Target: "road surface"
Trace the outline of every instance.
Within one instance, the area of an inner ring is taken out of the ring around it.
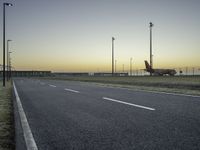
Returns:
[[[126,150],[162,150],[170,149],[168,150],[178,149],[185,150],[200,149],[200,97],[195,97],[174,95],[131,90],[119,88],[106,87],[95,84],[70,81],[42,80],[20,78],[14,80],[16,88],[36,145],[39,150]],[[24,148],[23,144],[18,144],[21,142],[20,137],[23,133],[23,128],[19,127],[19,115],[16,118],[17,129],[22,131],[17,131],[18,142],[17,147],[19,150]]]

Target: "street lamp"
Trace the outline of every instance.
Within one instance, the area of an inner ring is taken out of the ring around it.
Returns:
[[[9,55],[10,57],[9,53],[10,55],[9,48],[9,42],[13,41],[11,40],[7,40],[7,82],[9,79]]]
[[[12,6],[12,4],[10,3],[3,3],[3,85],[5,88],[5,7],[8,6]]]
[[[10,80],[11,77],[11,59],[10,54],[13,52],[9,51],[9,65],[8,63],[9,67],[9,69],[8,76]]]
[[[130,76],[132,76],[132,62],[133,58],[131,56],[130,61]]]
[[[117,71],[117,60],[115,60],[115,74]]]
[[[112,37],[112,76],[114,76],[114,42],[115,38],[113,37]]]
[[[153,62],[152,57],[153,57],[152,52],[152,27],[154,26],[152,22],[149,23],[150,31],[150,66],[153,70],[153,63],[152,60]],[[151,71],[150,74],[151,75],[152,75]]]

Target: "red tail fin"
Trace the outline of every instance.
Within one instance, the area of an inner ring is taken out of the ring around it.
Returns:
[[[148,61],[145,60],[145,62],[146,70],[150,72],[152,69],[148,62]]]

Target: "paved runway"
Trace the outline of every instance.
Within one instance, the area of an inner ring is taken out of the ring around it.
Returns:
[[[70,81],[41,80],[25,79],[15,79],[14,81],[25,113],[36,144],[39,150],[126,150],[162,150],[170,149],[168,150],[178,149],[185,150],[200,149],[200,97],[181,96],[137,91],[125,89],[106,87],[95,84]]]

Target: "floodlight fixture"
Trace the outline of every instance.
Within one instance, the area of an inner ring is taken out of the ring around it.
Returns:
[[[9,3],[4,3],[4,5],[9,6],[13,6],[13,4]]]
[[[152,27],[155,25],[151,22],[149,23],[151,28]]]

